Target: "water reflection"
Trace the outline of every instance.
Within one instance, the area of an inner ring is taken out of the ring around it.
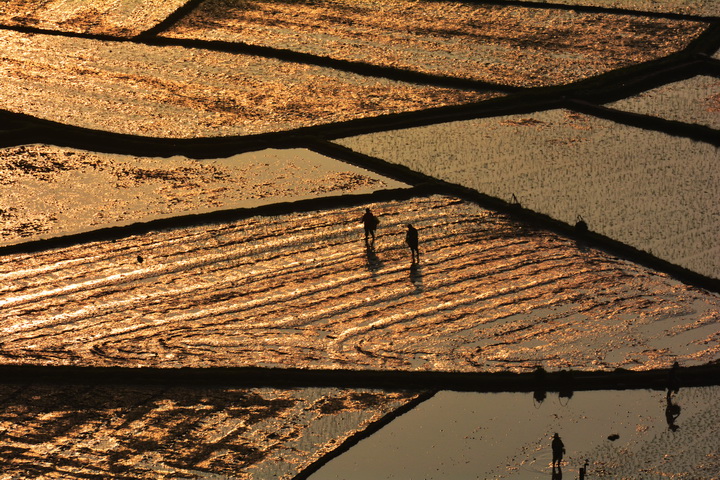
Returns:
[[[668,425],[668,429],[672,431],[677,431],[680,427],[675,423],[681,412],[681,407],[677,404],[673,402],[672,394],[671,390],[668,390],[666,396],[666,407],[665,412],[666,420]]]
[[[409,277],[411,282],[415,287],[416,291],[419,292],[423,290],[422,270],[419,263],[412,263],[410,267],[410,275]]]
[[[654,390],[574,391],[572,405],[560,406],[558,397],[550,395],[538,408],[528,408],[527,393],[479,393],[441,392],[398,418],[342,455],[332,460],[311,476],[310,480],[336,479],[359,480],[370,478],[423,478],[429,480],[456,478],[502,478],[508,480],[546,480],[550,477],[573,480],[589,478],[646,478],[649,468],[660,478],[714,478],[711,472],[720,471],[720,436],[707,434],[720,426],[720,387],[689,388],[683,388],[683,427],[675,432],[668,431],[663,420],[665,393]],[[553,468],[551,441],[554,432],[558,432],[566,452]],[[679,451],[692,453],[678,455]]]
[[[262,471],[262,475],[248,475],[241,478],[293,478],[304,465],[296,459],[315,458],[336,448],[336,443],[364,429],[379,418],[406,404],[414,398],[414,393],[358,389],[304,388],[289,390],[266,388],[189,387],[58,385],[27,384],[22,386],[0,385],[2,437],[0,452],[3,478],[127,478],[140,479],[163,478],[236,478],[239,471]]]
[[[374,237],[372,243],[366,243],[366,247],[365,251],[366,257],[366,261],[365,265],[368,270],[374,275],[382,268],[383,264],[377,255],[375,250],[374,243]]]
[[[542,367],[538,366],[534,371],[535,379],[535,388],[533,394],[533,398],[537,409],[546,398],[547,395],[545,383],[546,375],[546,371]]]
[[[553,471],[557,465],[558,469],[560,469],[560,465],[563,459],[566,450],[564,444],[561,439],[558,433],[555,433],[552,440],[551,444],[552,452],[552,459]]]
[[[553,466],[552,469],[551,479],[554,480],[562,480],[563,476],[562,475],[562,470],[560,466]]]
[[[679,364],[676,360],[669,372],[666,396],[666,402],[665,415],[669,430],[674,432],[678,430],[679,426],[675,423],[681,412],[681,407],[673,401],[673,396],[678,393],[680,388],[679,385],[678,374]]]

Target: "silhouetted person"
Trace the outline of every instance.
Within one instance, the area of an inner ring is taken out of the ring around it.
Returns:
[[[579,472],[579,476],[578,480],[585,480],[585,477],[587,472],[587,468],[589,464],[589,461],[586,459],[583,467],[580,467]]]
[[[564,445],[558,434],[559,433],[555,433],[551,443],[552,451],[552,463],[553,467],[559,466],[563,458],[565,451]]]
[[[411,251],[412,263],[419,262],[419,246],[418,231],[410,224],[407,225],[408,228],[406,234],[406,242],[409,247]]]
[[[577,219],[575,225],[575,229],[578,234],[586,234],[588,231],[588,226],[585,220],[579,215],[578,214]]]
[[[675,431],[679,429],[679,426],[675,422],[679,416],[681,411],[681,407],[677,404],[673,403],[672,398],[672,392],[668,389],[666,396],[666,407],[665,411],[666,419],[668,427],[671,431]]]
[[[361,220],[364,226],[365,242],[374,244],[375,238],[375,232],[379,223],[379,221],[375,215],[371,212],[369,208],[366,208],[365,212]]]

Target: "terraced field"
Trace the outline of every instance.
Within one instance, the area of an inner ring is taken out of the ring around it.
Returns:
[[[567,480],[586,465],[589,478],[716,478],[720,344],[720,288],[716,254],[718,129],[717,88],[720,41],[719,3],[711,0],[575,0],[507,2],[367,0],[11,1],[0,4],[0,464],[0,478],[118,478],[307,479],[366,477],[554,479],[563,475],[550,461],[549,435],[560,432],[569,450],[561,466]],[[377,241],[366,245],[360,219],[366,207],[381,218]],[[404,241],[408,223],[419,228],[421,259],[413,264]],[[589,229],[573,227],[580,213]]]
[[[437,196],[370,205],[382,223],[376,245],[365,247],[360,222],[361,208],[343,208],[271,217],[255,217],[230,223],[159,231],[109,242],[92,242],[32,255],[8,255],[0,263],[2,286],[0,326],[3,338],[0,356],[7,363],[65,365],[182,367],[243,366],[460,371],[531,371],[539,365],[550,370],[565,369],[666,368],[671,357],[687,365],[708,363],[720,358],[718,315],[720,298],[542,230],[536,230],[454,198]],[[412,263],[403,243],[405,224],[413,223],[422,234],[421,264]]]
[[[202,478],[212,475],[224,478],[287,478],[335,448],[348,437],[367,428],[394,410],[416,400],[416,393],[307,388],[297,390],[218,388],[167,388],[132,386],[99,387],[88,385],[59,386],[0,386],[0,427],[3,433],[3,447],[0,452],[4,478]]]

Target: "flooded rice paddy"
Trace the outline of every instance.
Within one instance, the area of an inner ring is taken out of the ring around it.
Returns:
[[[642,93],[642,94],[611,103],[607,106],[625,111],[647,115],[651,115],[665,119],[706,126],[715,129],[720,129],[720,79],[709,76],[698,76],[690,79],[662,86]]]
[[[3,407],[0,417],[3,441],[0,457],[3,478],[236,478],[291,478],[314,461],[334,449],[347,438],[416,398],[415,393],[308,388],[295,390],[218,388],[164,388],[133,386],[100,387],[89,385],[59,387],[30,385],[26,386],[1,386],[0,393]]]
[[[720,247],[717,243],[717,233],[720,229],[720,207],[716,200],[720,185],[717,167],[720,155],[714,146],[662,133],[649,131],[565,110],[552,110],[525,115],[502,116],[371,134],[337,140],[340,144],[370,155],[510,201],[516,198],[523,206],[571,224],[580,216],[586,221],[590,229],[652,253],[659,257],[720,279]]]
[[[475,479],[546,480],[553,478],[577,479],[581,468],[585,466],[587,479],[613,479],[716,478],[720,468],[720,442],[711,431],[720,427],[720,392],[717,387],[683,389],[673,392],[644,390],[576,392],[569,397],[549,396],[540,404],[530,394],[442,392],[391,423],[375,435],[362,441],[348,453],[330,462],[311,476],[309,480],[342,479],[348,480],[421,478],[431,480],[447,479],[451,469],[454,478]],[[566,455],[553,477],[551,439],[556,431],[565,445]]]
[[[483,208],[474,202],[485,194],[573,224],[580,214],[591,229],[704,275],[718,278],[717,121],[718,2],[706,0],[562,0],[558,2],[316,1],[12,1],[0,4],[0,144],[0,333],[0,478],[256,479],[391,478],[575,479],[587,460],[587,478],[717,479],[719,452],[717,434],[720,297],[709,278],[691,284],[599,249],[592,235],[575,237],[542,216]],[[675,362],[708,373],[698,387],[668,392],[637,379],[656,378]],[[359,218],[367,206],[381,218],[376,243],[366,247]],[[560,471],[550,469],[550,435],[559,431],[568,449]],[[404,237],[408,222],[420,228],[421,262],[412,265]],[[559,393],[537,380],[539,366],[552,378],[585,379]],[[676,121],[682,132],[663,130],[650,116]],[[627,127],[626,111],[644,120]]]
[[[2,244],[75,233],[105,227],[123,225],[160,218],[237,208],[247,208],[272,203],[335,195],[368,193],[375,190],[402,187],[401,183],[304,149],[270,150],[241,154],[221,159],[194,160],[185,157],[159,158],[106,154],[42,145],[30,145],[0,150],[0,185],[5,186],[0,194]]]
[[[169,37],[239,42],[301,52],[320,56],[422,72],[436,75],[453,76],[499,84],[527,87],[565,83],[667,55],[683,48],[705,28],[698,22],[618,15],[580,13],[565,9],[532,9],[503,5],[480,5],[472,3],[423,1],[410,3],[400,0],[380,2],[365,0],[351,2],[332,0],[316,2],[292,1],[261,1],[236,3],[230,8],[224,0],[206,0],[192,13],[162,34]]]
[[[90,34],[99,34],[123,37],[132,37],[154,27],[187,2],[184,0],[167,0],[160,2],[151,2],[139,0],[121,0],[110,2],[99,0],[85,0],[81,2],[74,0],[6,0],[0,6],[0,23],[7,26],[18,27],[30,27],[39,29]]]
[[[257,217],[230,223],[154,232],[108,242],[94,242],[32,255],[7,255],[0,264],[0,333],[0,362],[8,364],[181,367],[247,366],[424,371],[533,371],[538,365],[550,370],[666,369],[669,357],[689,366],[720,360],[720,297],[686,285],[548,232],[530,229],[507,218],[446,196],[370,205],[382,223],[374,247],[365,247],[360,219],[363,208],[344,208],[267,218]],[[422,241],[422,263],[412,264],[403,242],[406,223],[418,227]]]
[[[720,15],[720,5],[714,0],[663,0],[659,1],[655,0],[555,0],[551,3],[581,7],[597,7],[605,9],[626,9],[641,12],[655,12],[663,14],[673,13],[675,14],[716,16]],[[547,0],[527,0],[530,2],[545,3]]]
[[[482,100],[498,95],[487,92],[477,92],[403,83],[379,78],[372,78],[313,65],[283,61],[278,59],[184,47],[160,47],[131,42],[105,41],[51,35],[29,34],[0,29],[0,38],[5,54],[0,59],[0,69],[4,74],[3,87],[0,91],[0,104],[6,110],[84,128],[143,136],[183,138],[243,135],[285,130],[372,116]]]

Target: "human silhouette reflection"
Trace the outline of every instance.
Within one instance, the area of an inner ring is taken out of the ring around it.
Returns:
[[[679,364],[676,360],[672,366],[669,372],[668,377],[668,382],[667,386],[668,392],[678,393],[679,389],[679,381],[678,376]]]
[[[562,480],[562,470],[560,466],[558,465],[557,467],[553,464],[551,479],[554,480]]]
[[[583,467],[580,467],[579,472],[578,480],[585,480],[586,475],[587,473],[587,469],[589,464],[589,460],[586,459]]]
[[[673,431],[673,432],[678,430],[679,426],[675,423],[681,412],[681,408],[678,404],[674,403],[672,398],[673,392],[669,388],[666,395],[666,404],[665,415],[669,430]],[[679,388],[674,391],[676,392],[679,391]]]
[[[541,404],[545,400],[547,395],[546,386],[546,372],[541,366],[537,366],[534,372],[534,381],[535,385],[533,394],[533,398],[537,405]]]
[[[572,373],[568,371],[561,371],[559,375],[559,387],[558,394],[561,405],[567,405],[573,396],[574,392],[574,379]]]
[[[565,448],[563,443],[557,432],[555,433],[552,440],[551,444],[552,452],[552,464],[554,468],[557,465],[559,467],[565,453]]]
[[[412,263],[410,267],[410,279],[411,283],[415,286],[416,290],[418,291],[422,290],[422,273],[420,265],[417,263]]]
[[[669,430],[674,431],[678,430],[679,426],[675,423],[681,412],[681,407],[677,404],[673,402],[673,395],[678,393],[680,389],[678,375],[679,365],[677,361],[672,364],[673,365],[669,372],[668,377],[665,414]]]
[[[366,246],[366,267],[370,272],[374,274],[382,267],[382,263],[375,251],[374,245],[369,242]]]

